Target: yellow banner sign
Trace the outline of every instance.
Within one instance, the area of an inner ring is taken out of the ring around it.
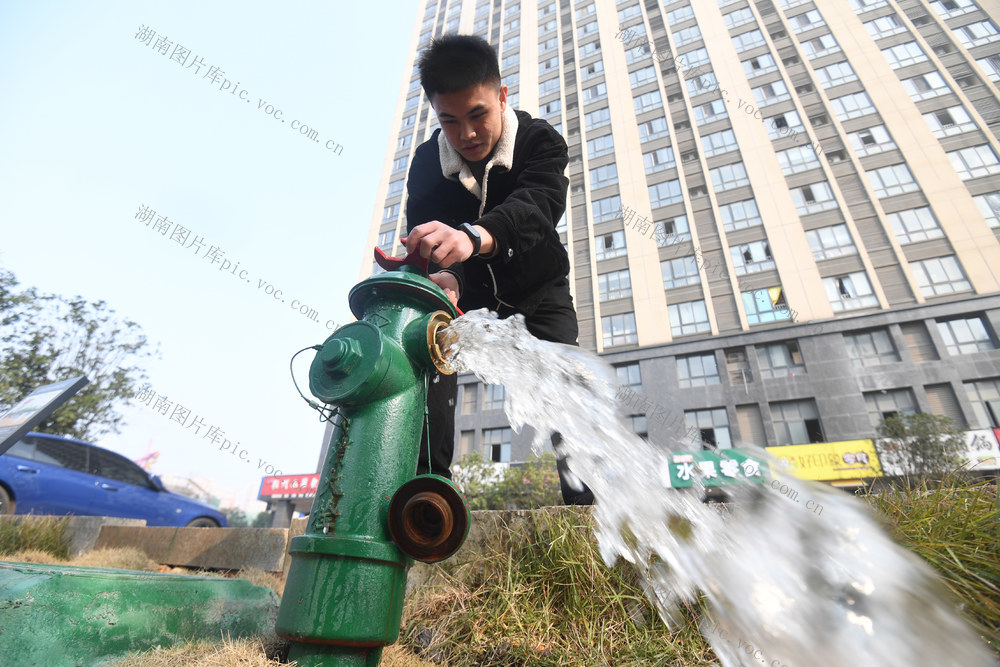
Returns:
[[[787,471],[802,479],[823,481],[882,476],[882,471],[872,440],[855,440],[829,443],[821,443],[765,447],[766,451],[778,458]]]

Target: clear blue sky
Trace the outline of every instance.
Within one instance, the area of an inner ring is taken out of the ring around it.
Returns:
[[[363,253],[396,105],[419,3],[283,2],[0,2],[0,246],[0,266],[13,271],[24,287],[106,301],[120,315],[138,322],[163,357],[146,362],[153,389],[219,428],[251,458],[243,462],[187,428],[141,404],[124,410],[128,425],[98,442],[133,459],[143,454],[149,442],[161,453],[153,472],[210,478],[239,505],[255,497],[263,472],[271,465],[289,474],[314,471],[323,427],[294,391],[287,367],[292,353],[326,339],[329,319],[341,325],[351,319],[346,295],[370,261]],[[164,236],[134,218],[144,205],[171,224]],[[308,351],[297,358],[297,377],[307,394]],[[318,323],[291,309],[294,299],[318,311]],[[318,143],[292,129],[295,119],[318,132]],[[148,45],[135,37],[142,25],[157,33]],[[214,85],[205,75],[213,65],[224,72]],[[153,48],[160,36],[171,42],[165,55]],[[214,265],[206,255],[213,245],[224,253]],[[343,146],[340,156],[325,148],[327,140]],[[281,291],[280,299],[268,294],[263,281]]]

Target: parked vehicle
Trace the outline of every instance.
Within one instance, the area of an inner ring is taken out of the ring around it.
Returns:
[[[156,476],[150,475],[138,465],[117,453],[79,440],[39,433],[30,433],[0,456],[0,514],[73,515],[105,516],[144,519],[151,526],[224,527],[227,523],[225,515],[209,505],[167,490]]]

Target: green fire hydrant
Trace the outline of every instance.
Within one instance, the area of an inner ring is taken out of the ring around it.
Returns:
[[[385,258],[376,248],[376,260],[389,271],[368,278],[350,290],[350,309],[360,319],[339,329],[326,340],[310,368],[310,389],[317,398],[336,407],[338,415],[305,534],[292,539],[289,550],[292,560],[276,625],[277,633],[293,642],[289,657],[302,665],[379,665],[382,647],[398,639],[407,572],[414,559],[433,562],[446,558],[459,549],[468,531],[469,514],[461,495],[451,481],[435,475],[415,475],[426,406],[426,387],[436,370],[451,372],[436,342],[441,331],[458,313],[442,290],[426,277],[426,260]]]

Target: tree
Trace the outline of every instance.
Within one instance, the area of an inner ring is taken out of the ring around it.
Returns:
[[[228,527],[248,527],[248,520],[245,512],[241,509],[234,507],[230,508],[221,508],[221,511],[226,515],[228,523]]]
[[[260,511],[249,526],[253,528],[268,528],[271,526],[272,512]]]
[[[105,433],[119,433],[123,418],[116,408],[132,399],[147,377],[136,361],[152,355],[139,325],[129,320],[120,320],[104,301],[89,302],[79,295],[69,299],[56,295],[38,293],[33,287],[18,292],[18,281],[12,272],[0,268],[0,413],[8,409],[40,385],[86,375],[91,382],[37,427],[38,431],[70,436],[82,440],[93,440]]]
[[[486,460],[476,451],[461,458],[454,468],[454,478],[462,490],[470,510],[497,509],[534,509],[545,506],[562,504],[555,457],[550,451],[519,465],[509,465],[505,468]]]
[[[955,470],[962,464],[966,447],[963,431],[957,428],[950,418],[926,413],[918,413],[910,415],[894,414],[882,421],[878,428],[879,439],[877,446],[884,473],[910,477],[923,478]]]

